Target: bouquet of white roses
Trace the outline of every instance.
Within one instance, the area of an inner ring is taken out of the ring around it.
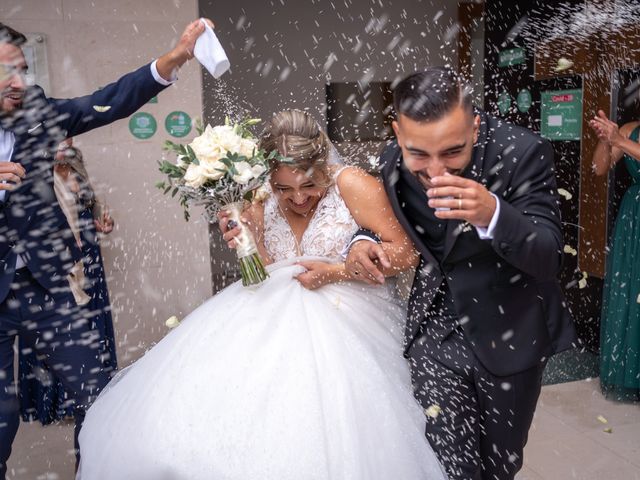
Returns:
[[[258,124],[260,119],[251,119],[233,124],[227,118],[224,125],[212,127],[207,125],[205,129],[198,128],[200,135],[189,144],[183,145],[167,141],[164,148],[177,153],[177,160],[174,164],[166,160],[160,163],[160,171],[168,176],[168,181],[160,182],[155,186],[174,196],[178,193],[180,202],[185,210],[185,219],[189,219],[188,206],[193,205],[204,205],[206,218],[212,223],[217,222],[217,214],[222,210],[229,210],[231,219],[241,226],[240,218],[245,201],[251,201],[256,189],[265,183],[269,169],[269,160],[280,157],[275,151],[268,155],[262,150],[257,148],[258,141],[251,133],[248,127]],[[251,232],[246,228],[241,227],[241,233],[236,239],[243,285],[250,285],[260,283],[268,277]]]

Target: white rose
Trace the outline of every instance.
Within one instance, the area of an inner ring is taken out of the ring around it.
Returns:
[[[261,202],[265,201],[270,195],[269,191],[264,184],[254,191],[253,198],[254,201]],[[639,298],[640,300],[640,296],[639,294]]]
[[[213,162],[206,162],[201,164],[203,168],[204,172],[208,179],[217,180],[223,177],[227,171],[227,167],[223,163],[219,161]]]
[[[253,178],[257,178],[264,173],[266,169],[263,165],[259,164],[252,166],[252,170]]]
[[[197,158],[201,162],[215,162],[226,155],[226,151],[224,147],[220,142],[217,134],[213,128],[209,126],[207,126],[202,134],[194,139],[190,144],[190,146],[193,150]]]
[[[211,131],[211,142],[217,145],[225,152],[240,153],[241,142],[244,139],[235,132],[233,127],[228,125],[226,125],[213,127]]]
[[[233,176],[233,180],[237,183],[243,185],[247,184],[254,176],[252,169],[249,163],[243,161],[235,163],[235,167],[237,174]]]
[[[207,178],[205,171],[201,165],[191,164],[187,168],[184,177],[185,184],[193,188],[199,188],[206,182]]]
[[[244,156],[248,158],[252,157],[257,146],[257,141],[252,139],[241,139],[239,153]]]

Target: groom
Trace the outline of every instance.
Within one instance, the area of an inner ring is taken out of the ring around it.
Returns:
[[[405,78],[394,90],[394,105],[397,117],[393,125],[397,140],[386,148],[381,156],[383,182],[395,213],[421,255],[410,297],[405,334],[405,355],[410,361],[415,393],[427,415],[426,436],[452,479],[512,479],[523,464],[523,450],[541,387],[542,372],[550,355],[571,347],[577,338],[556,276],[560,270],[563,245],[551,144],[527,130],[507,123],[473,108],[468,87],[450,69],[433,67]],[[381,245],[370,241],[356,241],[351,247],[346,264],[351,275],[373,283],[381,281],[377,264],[389,265]]]
[[[39,87],[27,87],[25,76],[27,66],[21,46],[27,39],[22,34],[0,23],[0,480],[5,478],[11,447],[19,425],[17,393],[14,378],[14,346],[17,335],[30,346],[71,394],[75,407],[76,439],[87,407],[108,380],[100,361],[90,320],[83,316],[77,304],[81,295],[74,287],[82,270],[80,249],[54,194],[53,183],[53,162],[56,149],[61,140],[110,123],[130,115],[174,81],[178,68],[191,57],[197,37],[205,30],[198,19],[186,28],[174,49],[154,61],[87,96],[64,100],[47,98]]]

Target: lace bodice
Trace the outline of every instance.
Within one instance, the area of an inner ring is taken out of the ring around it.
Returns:
[[[275,262],[299,256],[320,256],[338,259],[342,251],[358,228],[356,223],[339,193],[335,181],[328,189],[320,201],[314,214],[298,246],[295,237],[286,219],[280,210],[277,200],[273,194],[265,201],[264,214],[264,235],[265,247],[271,259]]]

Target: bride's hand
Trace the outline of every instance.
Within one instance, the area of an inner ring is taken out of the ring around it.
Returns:
[[[332,264],[320,261],[301,261],[296,264],[303,267],[307,270],[294,277],[294,278],[298,280],[303,287],[309,290],[314,290],[327,284],[332,283],[344,278],[344,268],[337,264]]]
[[[242,227],[247,228],[251,231],[256,241],[260,242],[262,238],[262,230],[263,228],[259,219],[262,214],[261,207],[254,204],[245,210],[240,218],[242,226],[238,225],[234,220],[230,219],[228,211],[220,211],[218,214],[218,225],[223,237],[229,248],[237,248],[237,243],[234,238],[239,235]]]
[[[234,221],[229,218],[229,211],[220,211],[217,216],[218,218],[218,225],[220,230],[222,234],[223,239],[227,244],[229,248],[236,248],[237,245],[235,241],[235,237],[240,234],[241,228]]]

